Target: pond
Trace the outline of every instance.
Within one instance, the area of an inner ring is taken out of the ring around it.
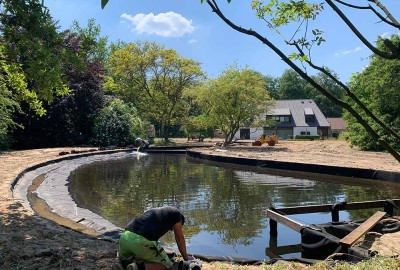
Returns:
[[[170,205],[179,207],[186,217],[184,229],[189,253],[218,256],[230,256],[254,259],[268,259],[266,249],[269,245],[269,227],[265,210],[272,204],[278,207],[333,203],[337,201],[358,201],[393,198],[399,197],[400,191],[399,185],[377,181],[342,178],[320,175],[303,174],[281,171],[272,171],[262,168],[198,160],[177,154],[150,154],[138,157],[133,155],[127,158],[104,161],[83,165],[71,173],[69,188],[72,197],[79,206],[89,209],[122,228],[133,218],[149,208]],[[278,224],[278,246],[300,244],[300,234]],[[330,213],[290,216],[304,224],[330,222]],[[349,213],[341,213],[341,220],[365,218],[375,211],[353,211]],[[173,234],[169,233],[160,240],[175,248]],[[300,256],[298,254],[289,254],[282,257]]]

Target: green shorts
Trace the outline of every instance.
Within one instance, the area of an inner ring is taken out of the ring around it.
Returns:
[[[118,255],[121,259],[126,260],[133,258],[136,261],[147,263],[160,263],[164,265],[168,268],[172,267],[172,262],[169,258],[162,246],[156,241],[151,241],[142,236],[126,230],[121,235],[119,242]]]

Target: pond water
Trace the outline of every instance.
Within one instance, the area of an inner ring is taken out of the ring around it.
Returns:
[[[184,155],[160,154],[149,154],[138,157],[133,155],[127,158],[92,163],[81,166],[70,175],[70,193],[79,206],[89,209],[122,228],[133,218],[149,208],[170,205],[179,207],[186,217],[184,229],[189,253],[208,255],[242,257],[254,259],[267,259],[266,250],[269,245],[269,227],[265,212],[271,203],[278,207],[333,203],[337,201],[356,201],[397,198],[400,193],[400,185],[375,181],[332,177],[320,175],[298,174],[282,171],[272,171],[262,168],[205,161],[189,158]],[[300,234],[278,224],[278,246],[300,244]],[[330,222],[330,213],[318,213],[320,214],[297,215],[291,217],[303,224]],[[372,214],[376,210],[364,211],[341,212],[340,219],[344,220],[364,218]],[[173,233],[169,233],[160,240],[174,247]],[[282,257],[300,256],[298,254],[289,254]]]

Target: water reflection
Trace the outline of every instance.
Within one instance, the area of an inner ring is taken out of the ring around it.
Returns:
[[[189,245],[189,252],[216,255],[238,256],[259,259],[266,258],[265,249],[268,245],[269,238],[265,211],[272,202],[277,207],[315,204],[332,203],[342,198],[351,201],[393,198],[400,193],[398,186],[369,181],[354,184],[353,180],[339,183],[331,178],[308,179],[287,175],[276,175],[265,169],[195,160],[181,155],[173,155],[155,154],[137,158],[133,156],[128,158],[94,163],[82,166],[70,175],[70,192],[77,203],[81,206],[87,208],[111,221],[115,224],[123,227],[133,218],[149,208],[167,205],[174,205],[179,207],[185,215],[187,222],[184,229]],[[278,245],[298,244],[301,238],[296,232],[280,227],[279,232]],[[301,217],[303,223],[318,223],[329,220],[330,214],[310,215],[310,221],[305,217]],[[168,235],[161,240],[169,243],[174,243],[172,235]]]

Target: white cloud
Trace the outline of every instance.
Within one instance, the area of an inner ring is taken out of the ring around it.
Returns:
[[[190,44],[196,43],[198,41],[195,39],[191,39],[187,42]]]
[[[133,16],[125,13],[121,15],[121,18],[125,19],[131,22],[134,26],[134,31],[140,34],[145,33],[150,34],[154,34],[159,36],[168,37],[180,37],[186,34],[193,32],[195,28],[192,23],[192,20],[189,20],[177,13],[171,12],[167,12],[165,13],[160,13],[155,15],[152,13],[146,14],[140,13]]]
[[[352,54],[353,53],[358,52],[362,50],[362,47],[359,46],[355,48],[350,50],[340,50],[340,51],[335,53],[335,56],[346,55]]]

